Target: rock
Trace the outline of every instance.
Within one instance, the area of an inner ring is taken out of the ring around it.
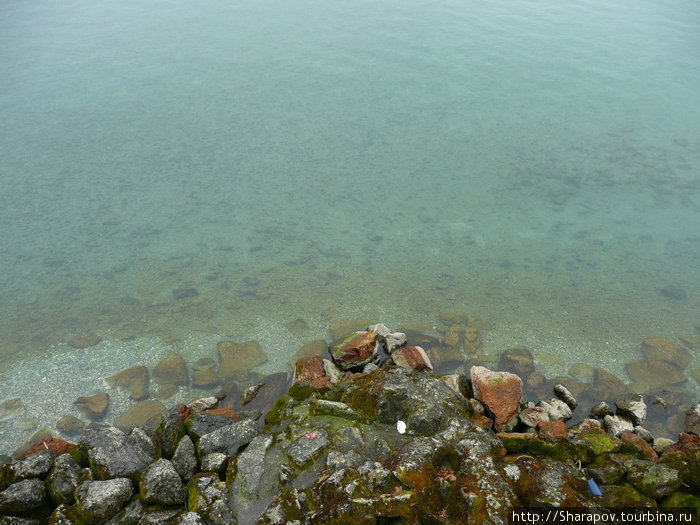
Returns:
[[[625,465],[627,472],[627,480],[635,489],[651,498],[658,499],[665,497],[671,494],[680,487],[682,481],[679,471],[662,464],[655,464],[650,461],[634,460],[626,463]]]
[[[601,368],[595,368],[593,375],[593,383],[591,387],[588,391],[588,396],[592,399],[608,399],[620,397],[628,392],[627,386],[618,378],[614,375]]]
[[[568,370],[568,374],[574,378],[584,383],[590,383],[593,377],[594,370],[591,366],[585,363],[578,362],[573,364]]]
[[[566,425],[563,420],[559,420],[551,421],[548,420],[544,421],[539,421],[539,431],[540,435],[551,438],[562,439],[567,437],[568,433],[568,429]]]
[[[454,391],[461,394],[465,399],[469,399],[472,395],[469,382],[464,374],[461,373],[457,374],[450,374],[439,377],[446,384]],[[483,406],[479,404],[482,408],[482,415],[483,413]]]
[[[546,409],[540,406],[532,406],[524,409],[520,412],[519,417],[523,424],[531,428],[537,428],[540,423],[549,421],[549,416]]]
[[[257,366],[264,363],[268,360],[260,345],[257,341],[249,341],[241,343],[236,343],[226,340],[217,343],[217,350],[220,360],[220,364],[218,372],[219,376],[225,379],[231,377],[238,381],[245,381],[248,377],[248,372]]]
[[[431,363],[423,348],[416,346],[406,346],[395,351],[390,355],[396,365],[409,370],[434,370]]]
[[[325,376],[327,376],[332,384],[337,383],[343,379],[344,373],[342,370],[331,361],[323,358],[323,369]]]
[[[79,435],[85,425],[83,421],[76,417],[71,415],[64,415],[57,421],[56,428],[61,432],[69,436]]]
[[[466,314],[462,311],[447,311],[439,313],[439,318],[441,322],[448,326],[455,324],[462,324],[466,318]]]
[[[82,519],[87,525],[102,523],[117,514],[130,498],[133,492],[133,486],[131,480],[124,478],[118,478],[104,481],[88,481],[80,485],[76,491],[77,509]]]
[[[144,366],[134,366],[121,371],[105,379],[110,386],[123,388],[131,393],[131,399],[138,400],[142,399],[148,396],[149,380],[149,374],[148,369]]]
[[[155,459],[159,455],[159,451],[150,432],[146,432],[143,427],[133,427],[127,435],[127,440],[140,448],[148,456],[151,461]]]
[[[657,455],[661,455],[666,449],[675,443],[672,439],[663,437],[659,437],[654,439],[652,447],[657,454]]]
[[[616,437],[619,437],[623,431],[632,432],[634,428],[634,426],[632,422],[622,417],[617,415],[613,416],[607,414],[604,418],[603,424],[607,432],[611,434]]]
[[[197,297],[199,294],[198,290],[192,287],[182,287],[180,288],[173,289],[172,293],[174,300],[179,300]]]
[[[55,438],[49,435],[48,437],[42,437],[43,433],[44,432],[40,431],[28,439],[28,443],[31,443],[31,446],[24,446],[19,449],[22,452],[13,454],[21,459],[30,455],[38,451],[48,450],[55,456],[71,451],[77,445],[59,438]],[[35,442],[35,437],[38,436],[38,441]]]
[[[460,325],[451,325],[445,333],[443,341],[446,346],[456,348],[461,347],[462,340],[462,336],[464,329],[464,327]]]
[[[106,413],[109,403],[109,394],[102,392],[97,393],[96,395],[80,397],[73,403],[87,418],[94,420],[102,418]]]
[[[46,489],[44,482],[38,479],[26,479],[12,484],[0,493],[0,513],[22,513],[27,512],[39,507],[44,500]]]
[[[679,384],[686,381],[686,377],[672,365],[664,361],[648,359],[643,359],[627,364],[625,367],[634,382],[647,386],[649,390],[657,389],[661,386]]]
[[[685,300],[688,296],[686,291],[682,288],[676,285],[672,284],[666,284],[659,289],[659,293],[671,299],[676,300]]]
[[[98,344],[102,340],[99,336],[93,333],[87,333],[82,335],[74,337],[68,341],[68,344],[74,348],[78,349],[82,349],[94,346]]]
[[[685,412],[684,430],[685,433],[691,433],[696,435],[700,435],[700,403],[696,403]]]
[[[368,326],[369,322],[364,319],[359,319],[352,321],[342,321],[336,322],[330,325],[331,336],[334,341],[341,340],[354,332],[364,330],[364,328]]]
[[[290,383],[290,379],[286,371],[264,376],[261,380],[262,387],[257,392],[253,400],[244,405],[246,409],[252,411],[259,410],[264,413],[270,410],[277,399],[283,395],[287,390]]]
[[[297,352],[295,361],[301,358],[308,357],[316,356],[320,356],[328,349],[328,345],[326,341],[322,339],[317,339],[303,345]]]
[[[640,459],[651,461],[655,463],[658,462],[658,455],[649,444],[639,436],[627,431],[622,431],[620,435],[621,445],[620,451],[624,453],[628,453]]]
[[[507,372],[494,372],[484,367],[472,366],[470,372],[471,380],[474,397],[482,403],[494,419],[494,426],[497,432],[512,430],[518,422],[518,412],[522,397],[522,381],[517,375]]]
[[[452,347],[441,345],[430,347],[430,349],[426,351],[426,353],[436,373],[442,373],[456,370],[464,365],[465,357],[459,349]]]
[[[130,440],[123,432],[115,427],[92,424],[86,427],[81,436],[79,444],[79,449],[82,453],[86,452],[89,460],[90,466],[98,479],[103,480],[115,478],[130,478],[136,482],[141,472],[149,463],[151,458],[135,443]]]
[[[112,518],[105,522],[105,525],[145,525],[140,521],[146,511],[145,506],[139,496],[135,496],[116,514]],[[163,525],[163,523],[159,523],[158,525]]]
[[[213,414],[205,412],[189,415],[184,422],[188,433],[196,442],[203,436],[223,427],[229,426],[233,422],[231,418],[220,414]]]
[[[162,400],[166,400],[170,398],[175,395],[178,391],[177,385],[168,383],[161,385],[153,394],[154,398]]]
[[[172,457],[173,466],[183,481],[188,482],[198,471],[198,462],[195,447],[191,439],[188,435],[184,435],[180,441]]]
[[[642,343],[642,352],[647,359],[659,361],[664,361],[677,367],[682,369],[688,366],[692,360],[691,354],[678,344],[658,337],[651,336],[644,339]]]
[[[206,411],[208,411],[215,408],[219,402],[216,396],[208,396],[206,397],[200,398],[189,404],[187,407],[191,413],[196,414]]]
[[[610,434],[606,433],[603,429],[594,427],[583,431],[579,435],[580,439],[587,441],[591,446],[595,455],[598,456],[605,454],[617,452],[621,448],[622,444],[620,440]]]
[[[292,443],[286,450],[287,454],[297,466],[302,467],[308,463],[318,454],[324,449],[329,446],[328,434],[326,430],[319,428],[311,431],[301,437]]]
[[[28,455],[23,459],[13,465],[14,475],[14,481],[30,478],[45,478],[53,467],[53,454],[47,449],[43,449]]]
[[[616,414],[625,418],[632,422],[635,426],[643,424],[646,418],[647,412],[647,407],[641,395],[635,395],[628,400],[621,400],[616,402]]]
[[[498,363],[498,369],[515,374],[521,377],[526,377],[535,371],[534,359],[531,352],[524,348],[512,348],[503,352],[500,357]]]
[[[262,479],[270,465],[266,462],[266,452],[273,442],[273,438],[270,434],[255,437],[248,446],[238,457],[236,477],[230,487],[232,508],[239,517],[246,516],[256,516],[260,514],[263,508],[267,506],[279,489],[278,485],[270,483],[268,475],[266,480]]]
[[[309,326],[305,320],[301,318],[294,319],[296,320],[288,322],[286,326],[289,332],[295,333],[296,332],[300,332],[304,331],[309,330]]]
[[[567,404],[559,399],[551,399],[549,403],[544,401],[538,401],[537,406],[544,408],[547,412],[549,419],[553,421],[558,420],[567,421],[573,417],[572,411]]]
[[[567,404],[567,405],[572,411],[576,409],[579,404],[571,393],[563,384],[558,384],[553,387],[553,393],[562,401]]]
[[[224,476],[228,465],[229,457],[227,454],[219,452],[212,452],[203,456],[201,460],[201,472],[210,472],[217,473],[220,477]]]
[[[319,399],[311,402],[311,412],[315,415],[325,415],[353,421],[359,419],[360,415],[354,410],[346,404],[341,402]]]
[[[64,503],[69,505],[74,502],[74,493],[78,483],[78,479],[81,468],[69,454],[62,454],[55,459],[53,468],[46,481],[47,488],[52,501],[56,504]]]
[[[590,413],[590,417],[596,419],[603,419],[604,417],[610,415],[611,417],[614,413],[609,405],[605,402],[599,402],[591,408]]]
[[[198,513],[194,512],[186,512],[178,517],[175,523],[177,525],[206,525],[202,517]]]
[[[179,475],[176,471],[173,465],[169,460],[161,458],[150,465],[142,474],[139,489],[142,500],[147,504],[157,504],[170,506],[184,504],[185,500],[185,490]]]
[[[154,400],[139,402],[121,414],[114,422],[115,426],[122,428],[129,428],[144,425],[150,420],[156,418],[165,412],[165,406],[160,401]]]
[[[323,364],[323,360],[321,356],[313,356],[299,359],[295,365],[293,383],[310,383],[316,388],[323,388],[331,385],[330,379],[326,376]]]
[[[216,430],[201,437],[197,446],[200,456],[214,452],[220,452],[230,456],[237,454],[239,449],[247,444],[257,435],[257,431],[255,422],[250,420],[243,420],[243,421],[231,424]]]
[[[183,357],[179,354],[175,353],[171,353],[157,364],[153,370],[153,374],[156,380],[161,384],[166,384],[185,385],[189,384],[189,376],[187,366]]]
[[[24,413],[25,411],[25,406],[20,398],[13,398],[0,403],[0,422],[8,421]]]
[[[220,381],[219,376],[213,371],[216,366],[216,362],[210,358],[199,358],[193,366],[193,378],[192,382],[193,386],[200,388],[209,388],[217,385]]]
[[[156,440],[161,445],[162,457],[171,458],[181,438],[187,433],[183,421],[189,413],[189,408],[184,405],[177,405],[167,410],[162,416],[158,429],[156,431]]]
[[[340,342],[333,344],[330,348],[331,354],[336,365],[345,370],[362,366],[372,360],[377,353],[379,344],[379,335],[373,332],[363,331],[365,332],[355,332]]]
[[[391,332],[384,324],[375,324],[369,326],[367,330],[378,334],[382,343],[383,343],[387,353],[392,354],[396,349],[405,345],[407,341],[407,337],[405,333],[401,332]]]
[[[480,350],[482,346],[482,342],[479,330],[473,327],[467,327],[464,333],[464,348],[467,353],[471,355],[476,354]]]
[[[221,525],[228,524],[234,524],[238,522],[227,504],[229,499],[225,483],[219,481],[218,476],[212,474],[193,478],[188,485],[187,506],[189,511],[198,513],[205,523]]]
[[[648,443],[653,443],[654,439],[654,438],[650,431],[643,427],[638,425],[637,424],[634,428],[634,433]]]

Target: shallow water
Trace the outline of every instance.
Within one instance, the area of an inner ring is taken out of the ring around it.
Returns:
[[[300,345],[315,338],[330,339],[329,323],[361,317],[397,328],[414,322],[438,326],[440,311],[461,310],[490,322],[483,352],[492,355],[514,345],[530,347],[547,374],[564,373],[574,361],[604,367],[627,380],[624,363],[640,358],[640,341],[650,333],[671,339],[694,332],[700,318],[700,4],[663,1],[547,3],[522,0],[495,5],[473,2],[255,1],[227,2],[71,2],[5,2],[0,10],[0,355],[4,364],[2,398],[23,397],[29,414],[52,425],[46,405],[36,390],[37,377],[46,378],[57,360],[83,371],[60,391],[68,414],[76,397],[103,387],[100,379],[130,364],[151,364],[174,348],[190,358],[214,355],[216,339],[259,340],[270,359],[261,372],[283,370]],[[89,331],[104,340],[93,352],[72,351],[65,341]],[[309,325],[307,331],[290,333],[285,324],[301,316]],[[199,295],[176,300],[172,291],[192,287]],[[660,291],[671,284],[687,296],[676,300]],[[23,434],[5,424],[1,438]]]

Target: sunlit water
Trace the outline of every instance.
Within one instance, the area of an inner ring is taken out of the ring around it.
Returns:
[[[327,1],[4,2],[0,14],[0,342],[5,387],[0,399],[22,396],[29,412],[50,425],[56,410],[77,415],[70,402],[105,386],[94,380],[132,364],[152,364],[174,348],[190,360],[215,354],[216,339],[259,340],[270,360],[260,371],[284,370],[300,345],[315,338],[330,339],[330,322],[363,318],[398,328],[416,322],[438,327],[440,311],[460,310],[491,323],[483,351],[492,355],[514,345],[530,347],[548,373],[562,373],[575,361],[608,368],[627,381],[623,363],[640,358],[639,344],[646,335],[692,335],[700,316],[700,3],[668,0],[604,2]],[[42,378],[51,390],[52,355],[65,359],[103,361],[105,370],[82,370],[87,381],[60,387],[62,405],[48,408],[35,399]],[[64,342],[88,331],[102,336],[102,350],[71,352]],[[289,332],[286,323],[301,317],[310,325],[307,331]],[[173,290],[193,287],[199,295],[176,300]],[[670,285],[687,296],[675,299],[660,292]],[[2,439],[23,434],[5,423]]]

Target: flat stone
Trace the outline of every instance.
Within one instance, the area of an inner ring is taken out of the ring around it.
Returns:
[[[461,324],[465,321],[466,317],[465,312],[461,311],[445,311],[439,313],[439,318],[441,322],[448,326],[455,324]]]
[[[82,349],[94,346],[98,344],[101,340],[101,337],[93,333],[87,333],[73,338],[68,341],[68,344],[74,348],[78,349]]]
[[[536,406],[531,406],[522,410],[519,415],[519,419],[527,426],[531,428],[536,428],[540,423],[549,421],[549,416],[546,409],[544,407]]]
[[[324,449],[330,445],[327,431],[319,428],[311,431],[302,436],[285,449],[287,454],[300,468],[308,463]]]
[[[0,403],[0,422],[8,421],[24,413],[25,411],[25,406],[23,402],[20,398],[12,398],[14,399],[9,399]]]
[[[93,424],[85,428],[80,438],[79,447],[83,450],[87,450],[90,466],[97,478],[102,480],[116,478],[127,477],[136,481],[140,473],[149,463],[151,459],[145,451],[128,437],[125,433],[115,427]]]
[[[470,373],[474,397],[481,402],[493,417],[495,430],[499,432],[513,430],[517,424],[519,407],[522,399],[522,380],[517,375],[507,372],[495,372],[481,366],[471,366]]]
[[[248,377],[248,372],[255,367],[266,362],[268,360],[260,345],[257,341],[249,341],[241,343],[236,343],[226,340],[217,343],[217,350],[220,360],[220,365],[218,371],[219,376],[224,379],[231,377],[238,381],[245,381]]]
[[[194,363],[193,370],[193,377],[192,382],[193,386],[200,388],[210,388],[220,383],[220,379],[214,370],[216,366],[216,362],[210,358],[200,358]]]
[[[42,431],[40,431],[29,439],[30,446],[25,449],[24,447],[21,448],[22,452],[19,456],[21,459],[30,455],[38,451],[48,450],[55,456],[68,452],[74,448],[77,444],[58,438],[56,438],[50,435],[44,437]]]
[[[644,339],[642,343],[642,352],[647,359],[653,360],[664,361],[681,369],[685,368],[692,360],[692,355],[679,344],[655,336],[651,336]]]
[[[686,378],[677,368],[665,361],[654,360],[650,359],[643,359],[627,364],[625,367],[635,383],[645,385],[649,390],[653,390],[662,386],[679,384],[685,382]]]
[[[38,479],[26,479],[12,484],[0,493],[0,513],[23,513],[39,507],[44,500],[46,489],[44,482]]]
[[[61,432],[69,436],[78,435],[82,430],[86,424],[82,420],[74,416],[70,415],[64,415],[57,421],[56,428]]]
[[[321,356],[328,348],[328,344],[325,340],[321,339],[317,339],[304,344],[297,352],[295,361],[301,358],[308,357],[317,356]]]
[[[290,378],[287,372],[279,372],[262,377],[260,381],[261,386],[257,391],[255,397],[245,405],[245,410],[259,410],[264,413],[270,410],[277,399],[286,393],[290,383]]]
[[[131,393],[131,399],[138,400],[142,399],[148,396],[149,380],[149,374],[148,369],[144,366],[135,366],[126,369],[106,378],[107,383],[111,386],[125,389]]]
[[[219,452],[231,456],[237,454],[239,449],[243,446],[247,445],[257,434],[257,430],[255,421],[249,420],[244,420],[218,429],[201,437],[197,446],[200,456],[214,452]]]
[[[162,402],[155,400],[141,402],[136,404],[122,413],[114,422],[115,426],[122,428],[129,428],[144,425],[150,420],[160,415],[165,412],[166,408]]]
[[[568,433],[568,429],[564,421],[560,420],[551,421],[547,420],[548,421],[539,421],[539,432],[541,436],[552,438],[557,438],[562,439],[567,437]]]
[[[79,397],[73,404],[89,419],[96,420],[102,418],[105,414],[109,404],[109,394],[102,392],[95,394],[96,395]]]
[[[162,458],[149,465],[142,475],[139,487],[141,497],[146,504],[156,504],[172,506],[184,504],[185,500],[185,489],[182,483],[180,476],[175,469],[171,461]]]
[[[257,500],[260,496],[259,491],[261,487],[261,481],[266,469],[267,465],[265,460],[266,456],[266,452],[273,442],[273,437],[270,435],[261,435],[254,438],[246,448],[239,456],[237,462],[237,475],[231,488],[231,492],[246,500]]]
[[[593,367],[586,363],[577,362],[571,365],[568,370],[568,374],[574,378],[584,383],[588,383],[592,380],[594,371]]]
[[[187,366],[183,357],[179,354],[175,353],[171,353],[157,364],[153,370],[153,377],[161,384],[166,384],[185,385],[189,384],[189,376]]]
[[[374,332],[365,331],[361,332],[356,332],[330,347],[331,354],[336,365],[345,370],[362,366],[372,360],[376,354],[378,349],[378,334]]]
[[[399,349],[392,353],[391,356],[393,361],[396,365],[409,370],[428,370],[432,371],[433,367],[425,351],[420,346],[408,346]]]
[[[133,492],[133,486],[131,480],[124,478],[118,478],[104,481],[88,481],[80,485],[76,491],[77,508],[82,518],[87,525],[102,523],[117,514],[130,498]]]
[[[13,465],[14,475],[14,481],[30,478],[42,478],[46,477],[52,468],[53,464],[53,454],[49,449],[39,450],[27,456]]]
[[[312,403],[313,414],[318,415],[325,415],[350,420],[356,420],[360,418],[359,414],[348,405],[344,403],[340,402],[319,399]]]
[[[446,371],[452,371],[464,365],[465,360],[465,356],[459,349],[443,345],[439,345],[429,348],[426,353],[436,372],[437,373],[442,373]]]
[[[206,412],[202,412],[188,417],[185,421],[185,425],[188,431],[188,434],[197,441],[203,436],[221,428],[231,425],[232,419],[223,415],[217,414],[213,414]]]

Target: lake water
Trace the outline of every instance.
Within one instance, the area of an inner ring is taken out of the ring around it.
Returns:
[[[459,310],[490,323],[482,352],[494,355],[511,346],[528,346],[548,374],[564,373],[576,361],[607,369],[628,380],[623,364],[641,358],[640,343],[645,336],[698,336],[700,326],[700,3],[671,0],[562,2],[517,0],[506,2],[389,0],[140,2],[132,0],[32,2],[6,0],[0,10],[0,371],[4,387],[0,399],[23,398],[25,426],[0,422],[0,439],[12,444],[28,435],[34,422],[51,426],[61,413],[76,413],[73,399],[104,388],[101,378],[134,363],[152,365],[174,348],[189,360],[214,355],[217,339],[258,340],[269,358],[261,372],[284,370],[301,344],[319,338],[330,340],[330,323],[361,318],[399,328],[419,323],[439,327],[439,312]],[[74,350],[65,343],[84,333],[96,333],[103,341],[91,350]],[[291,332],[286,325],[301,317],[309,327]],[[698,391],[691,379],[684,388]]]

